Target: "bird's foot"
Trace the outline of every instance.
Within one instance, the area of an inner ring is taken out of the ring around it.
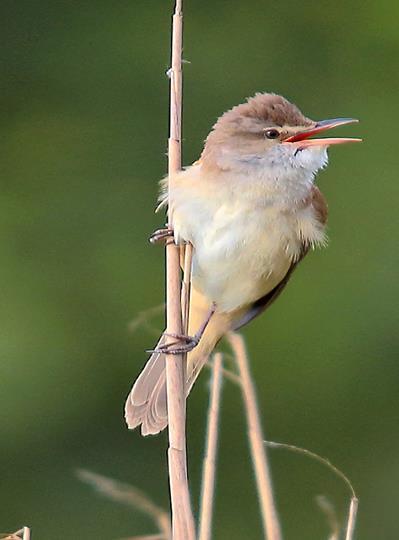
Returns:
[[[194,349],[199,343],[210,321],[216,310],[216,305],[213,301],[204,321],[197,332],[192,336],[175,333],[165,333],[162,335],[177,340],[164,344],[160,345],[154,349],[146,351],[152,353],[171,354],[175,355],[188,353]]]
[[[198,344],[200,340],[201,336],[197,334],[193,336],[184,335],[184,334],[169,333],[165,333],[164,336],[175,339],[177,341],[173,341],[160,346],[152,350],[148,350],[147,352],[152,353],[170,354],[174,355],[183,354],[187,353],[193,350]]]
[[[155,244],[163,242],[166,243],[173,241],[174,237],[174,233],[173,229],[169,228],[165,227],[167,228],[160,228],[153,232],[149,238],[150,243]]]

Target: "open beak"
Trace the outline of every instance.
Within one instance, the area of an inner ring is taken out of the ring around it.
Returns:
[[[355,138],[321,138],[309,139],[313,136],[336,127],[352,123],[357,123],[358,119],[346,118],[338,118],[334,119],[331,119],[319,121],[312,128],[300,132],[294,135],[289,137],[282,142],[287,143],[297,143],[294,145],[301,149],[312,146],[328,146],[337,144],[341,144],[353,142],[361,142],[363,139]]]

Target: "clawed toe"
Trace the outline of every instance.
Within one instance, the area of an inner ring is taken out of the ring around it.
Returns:
[[[150,243],[154,244],[163,242],[167,242],[168,240],[173,239],[173,229],[167,228],[162,228],[155,231],[154,232],[149,238]]]
[[[195,336],[191,336],[180,334],[168,334],[170,333],[164,335],[168,337],[176,338],[177,341],[170,342],[160,346],[155,349],[146,351],[152,353],[170,354],[175,355],[187,353],[194,349],[199,343],[199,338]],[[178,346],[183,340],[186,343]]]
[[[194,336],[184,335],[186,334],[170,333],[164,333],[164,336],[170,338],[175,339],[175,341],[160,345],[154,349],[146,351],[150,353],[169,354],[173,355],[184,354],[193,350],[199,343],[212,317],[216,310],[216,304],[212,302],[208,315]]]

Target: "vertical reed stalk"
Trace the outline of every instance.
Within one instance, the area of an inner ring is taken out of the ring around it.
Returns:
[[[173,540],[195,540],[195,527],[191,507],[187,473],[186,438],[186,398],[185,393],[183,355],[168,355],[166,363],[166,374],[169,434],[169,441],[168,458],[170,491],[172,515],[172,528]],[[172,175],[181,169],[181,124],[182,102],[182,37],[183,29],[182,0],[176,0],[172,24],[172,48],[170,78],[170,132],[168,144],[168,175]],[[167,333],[183,334],[181,307],[180,264],[180,248],[173,243],[168,243],[166,247],[166,303]]]

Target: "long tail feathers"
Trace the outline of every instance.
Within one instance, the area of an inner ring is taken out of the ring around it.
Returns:
[[[154,435],[166,428],[167,424],[166,375],[165,368],[165,354],[153,353],[139,376],[135,382],[125,404],[125,418],[129,429],[134,429],[141,424],[141,432],[143,436],[150,435]],[[202,347],[198,346],[198,352],[195,348],[188,356],[187,375],[187,384],[186,391],[188,395],[202,367],[204,366],[211,351],[204,351]],[[159,345],[165,341],[162,336],[158,344]]]
[[[135,382],[126,402],[125,409],[125,419],[130,430],[140,425],[142,435],[157,434],[167,426],[167,404],[166,391],[165,354],[153,353],[139,376]],[[232,315],[220,313],[215,313],[212,318],[199,343],[187,356],[186,383],[186,395],[188,395],[203,366],[219,340],[231,326]],[[209,302],[196,290],[192,288],[190,315],[189,334],[194,334],[206,317],[209,311]],[[158,346],[166,342],[163,335],[158,342]]]
[[[151,434],[155,434],[164,429],[167,424],[166,395],[165,388],[165,355],[158,353],[153,353],[137,379],[127,399],[125,406],[125,418],[128,425],[129,429],[133,429],[141,424],[141,431],[143,435]],[[163,344],[165,340],[162,336],[157,345]]]

